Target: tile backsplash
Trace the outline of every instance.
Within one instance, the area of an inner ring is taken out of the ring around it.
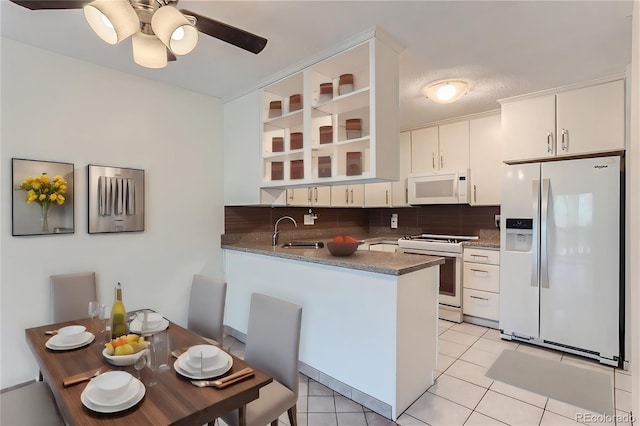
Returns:
[[[433,205],[425,206],[394,208],[312,208],[314,213],[319,216],[314,225],[304,225],[304,215],[309,212],[309,208],[297,207],[225,206],[225,234],[235,234],[273,232],[275,220],[283,216],[291,216],[299,223],[296,229],[291,221],[281,221],[279,227],[282,231],[296,231],[296,238],[312,238],[316,236],[326,236],[346,230],[357,235],[408,235],[420,233],[435,233],[439,234],[493,236],[499,235],[499,230],[495,227],[494,216],[500,214],[500,206],[484,206],[472,207],[468,205]],[[389,228],[392,213],[398,214],[398,229]]]

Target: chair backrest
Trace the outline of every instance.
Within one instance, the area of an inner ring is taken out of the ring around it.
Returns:
[[[264,371],[298,395],[298,363],[302,308],[295,304],[263,294],[253,293],[251,299],[245,354],[246,362]]]
[[[222,347],[222,342],[224,330],[224,323],[223,325],[227,283],[223,281],[197,274],[194,274],[191,287],[187,328],[201,336],[213,339],[217,341]]]
[[[97,299],[95,272],[87,272],[83,273],[78,273],[55,275],[50,276],[51,295],[53,318],[53,322],[71,321],[88,317],[88,302]]]

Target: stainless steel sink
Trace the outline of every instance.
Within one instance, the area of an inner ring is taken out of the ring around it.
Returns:
[[[320,241],[306,241],[298,242],[294,241],[292,242],[288,242],[282,245],[283,248],[312,248],[317,249],[322,248],[324,247],[324,243]]]

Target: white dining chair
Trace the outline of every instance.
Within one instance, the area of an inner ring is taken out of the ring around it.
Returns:
[[[28,384],[12,390],[4,392],[0,394],[0,425],[15,426],[49,426],[66,425],[59,413],[52,394],[47,384],[41,381]]]
[[[246,405],[246,426],[263,426],[269,424],[277,426],[280,415],[287,411],[291,426],[297,426],[296,404],[298,397],[298,363],[302,308],[296,304],[266,295],[253,293],[251,300],[244,359],[248,364],[265,372],[273,377],[274,381],[261,388],[259,398]],[[221,419],[230,426],[237,426],[239,422],[239,411],[235,410],[222,416]]]
[[[88,302],[97,299],[95,272],[84,272],[82,273],[77,273],[54,275],[50,276],[51,295],[52,307],[52,318],[55,323],[59,322],[76,320],[88,317]]]
[[[224,331],[224,314],[227,284],[223,281],[198,274],[194,274],[192,281],[188,314],[187,328],[204,338],[211,343],[222,347]]]

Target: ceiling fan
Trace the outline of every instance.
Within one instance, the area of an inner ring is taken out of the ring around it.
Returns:
[[[175,8],[179,0],[10,0],[11,2],[31,10],[58,9],[83,9],[87,21],[96,34],[109,44],[116,44],[132,35],[134,61],[139,65],[150,68],[164,68],[168,61],[176,61],[176,55],[188,54],[195,46],[200,32],[256,54],[260,53],[267,44],[267,39],[241,29],[187,10]]]

